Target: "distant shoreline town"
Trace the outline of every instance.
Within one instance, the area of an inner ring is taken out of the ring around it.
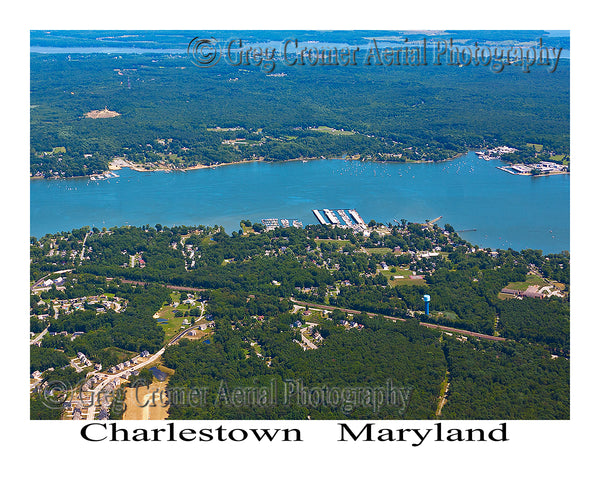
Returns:
[[[538,163],[526,165],[527,164],[511,164],[507,166],[495,167],[501,170],[514,175],[529,176],[555,175],[558,174],[568,174],[570,173],[567,166],[554,163],[554,162],[543,161]]]
[[[539,161],[541,162],[531,164],[515,163],[510,163],[509,165],[495,167],[503,171],[514,175],[529,176],[540,176],[562,174],[569,174],[569,167],[565,165],[550,161]],[[502,160],[502,155],[515,153],[517,149],[505,146],[495,148],[484,151],[480,151],[474,152],[478,157],[487,161],[492,160]]]

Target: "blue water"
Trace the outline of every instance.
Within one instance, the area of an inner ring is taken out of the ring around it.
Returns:
[[[47,233],[66,231],[86,225],[100,228],[124,225],[223,225],[228,232],[238,230],[241,219],[259,222],[263,218],[298,219],[306,225],[317,223],[311,209],[356,209],[366,222],[372,219],[385,223],[403,219],[420,222],[442,216],[438,224],[451,223],[456,230],[478,229],[474,232],[460,233],[467,240],[482,247],[523,249],[528,248],[540,249],[547,253],[569,250],[569,175],[536,178],[511,175],[494,168],[503,162],[480,160],[473,152],[455,160],[434,164],[408,164],[367,162],[346,160],[318,160],[306,162],[265,163],[261,162],[181,172],[137,172],[127,169],[118,170],[119,178],[97,181],[87,179],[49,180],[31,180],[30,234],[39,237]]]

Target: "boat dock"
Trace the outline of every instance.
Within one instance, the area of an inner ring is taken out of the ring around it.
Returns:
[[[332,211],[328,209],[324,209],[323,211],[330,221],[331,223],[335,225],[340,224],[340,222],[339,220]]]
[[[314,209],[313,208],[313,213],[317,218],[322,225],[326,225],[327,223],[325,219],[323,217],[318,210]]]
[[[101,180],[113,178],[117,178],[120,176],[119,175],[113,172],[109,171],[101,174],[90,175],[90,180],[98,181]]]
[[[365,225],[365,223],[356,210],[352,209],[348,211],[350,214],[359,225]]]
[[[355,209],[339,208],[341,209],[316,209],[312,210],[314,214],[322,225],[330,225],[343,228],[350,228],[357,232],[366,232],[367,227],[364,221]],[[342,221],[336,216],[336,212],[342,220]],[[324,212],[324,216],[319,212]]]
[[[278,224],[281,222],[281,224],[284,228],[288,228],[290,225],[290,220],[288,219],[269,218],[267,219],[262,219],[261,222],[265,227],[267,231],[273,230],[281,225]],[[291,221],[292,226],[298,228],[302,228],[303,226],[302,222],[298,221],[296,218]]]
[[[430,220],[423,224],[424,226],[428,226],[429,227],[433,226],[433,224],[437,222],[443,218],[444,217],[440,216],[432,220]]]
[[[345,214],[344,210],[339,209],[341,210],[337,210],[337,212],[346,224],[346,225],[351,227],[352,225],[352,223],[350,219],[346,213]]]
[[[268,230],[273,229],[279,226],[279,220],[275,218],[270,218],[268,219],[262,219],[261,222],[266,228]]]

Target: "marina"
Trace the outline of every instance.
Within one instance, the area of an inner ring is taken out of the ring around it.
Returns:
[[[534,164],[511,164],[507,166],[497,166],[498,169],[513,175],[544,175],[565,174],[569,173],[568,168],[564,165],[558,164],[554,162],[549,162],[544,161]]]
[[[90,176],[90,180],[96,181],[108,179],[113,178],[118,178],[119,176],[118,174],[109,171],[102,174],[92,175]]]
[[[332,225],[343,228],[351,228],[356,231],[365,231],[366,225],[358,213],[356,209],[322,209],[329,222],[323,217],[318,209],[311,210],[315,216],[322,225]],[[342,224],[335,214],[334,211],[343,219],[344,224]],[[347,211],[352,215],[356,222],[354,224],[346,211]]]
[[[290,225],[290,220],[288,219],[269,218],[267,219],[262,219],[261,222],[263,226],[265,226],[266,230],[269,231],[279,227],[279,222],[283,228],[288,228]],[[303,228],[303,223],[296,219],[292,219],[292,226],[296,228]]]

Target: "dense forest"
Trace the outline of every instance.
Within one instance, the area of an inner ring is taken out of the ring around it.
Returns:
[[[35,289],[31,294],[32,332],[49,331],[31,351],[31,371],[42,371],[45,379],[65,379],[71,386],[79,381],[68,362],[80,351],[105,369],[144,350],[156,352],[170,340],[154,315],[164,307],[188,299],[185,289],[192,287],[206,305],[205,315],[215,323],[206,343],[184,339],[167,348],[162,358],[163,365],[174,370],[168,381],[173,394],[169,418],[436,418],[475,418],[569,418],[569,253],[545,255],[539,250],[497,250],[475,248],[454,232],[451,226],[423,225],[403,221],[396,226],[371,223],[369,237],[341,227],[317,226],[268,229],[243,219],[239,230],[228,236],[220,226],[153,226],[82,229],[31,238],[31,282],[50,277],[61,285]],[[366,402],[310,401],[290,394],[292,384],[308,389],[353,392],[384,387],[391,383],[411,397],[403,407],[397,403],[374,406]],[[523,298],[502,294],[504,287],[526,284],[544,284],[552,295],[545,298]],[[263,388],[275,401],[239,405],[226,402],[230,391],[256,392]],[[176,392],[201,386],[209,393],[201,405],[175,402]],[[100,298],[119,303],[119,309],[96,308]],[[450,385],[443,410],[437,411],[446,381]],[[442,331],[424,327],[420,322],[458,329]],[[431,295],[431,312],[425,316],[423,297]],[[77,303],[78,310],[63,311],[60,305]],[[185,317],[200,315],[200,308],[189,308]],[[416,274],[414,279],[394,276],[401,271]],[[315,347],[306,349],[306,334]],[[79,251],[86,238],[83,256],[72,254]]]
[[[161,167],[179,168],[252,159],[278,161],[303,157],[341,157],[345,155],[388,161],[439,161],[473,149],[506,145],[519,149],[514,158],[528,162],[538,154],[527,145],[543,145],[543,158],[569,158],[569,62],[565,58],[554,73],[538,67],[527,74],[515,67],[496,74],[487,68],[446,66],[379,68],[360,63],[352,67],[330,66],[319,68],[278,65],[278,76],[268,75],[257,66],[235,67],[222,62],[209,69],[196,68],[184,53],[103,54],[97,53],[45,54],[31,53],[31,175],[44,177],[87,175],[104,171],[115,156],[152,168]],[[106,108],[120,115],[110,118],[87,118],[85,113]],[[181,34],[177,40],[179,49],[188,46]],[[43,35],[33,36],[38,40],[50,41]]]

